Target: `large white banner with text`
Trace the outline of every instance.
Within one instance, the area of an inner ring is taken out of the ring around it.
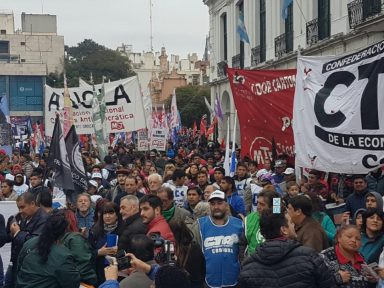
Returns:
[[[327,57],[298,57],[293,123],[296,152],[296,165],[306,167],[329,172],[348,173],[366,173],[383,165],[384,159],[384,40],[362,50],[348,55]]]
[[[106,109],[105,117],[107,133],[114,133],[134,131],[139,129],[146,128],[146,123],[141,93],[138,78],[136,76],[104,84]],[[94,128],[92,106],[93,91],[91,86],[80,86],[82,87],[69,88],[70,97],[73,104],[73,117],[77,134],[90,134],[94,133]],[[54,88],[45,85],[45,130],[47,136],[51,136],[53,131],[55,116],[58,111],[62,113],[64,105],[63,88]],[[101,84],[95,86],[98,91],[101,91]]]

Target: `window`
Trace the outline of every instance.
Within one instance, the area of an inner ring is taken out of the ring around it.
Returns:
[[[228,56],[227,51],[228,53],[227,46],[227,14],[225,13],[224,12],[221,16],[221,37],[222,35],[221,44],[221,48],[222,60],[228,60]]]
[[[22,46],[25,46],[27,44],[24,42],[20,42],[21,47]]]
[[[260,29],[260,62],[262,62],[266,61],[266,5],[265,0],[260,0]]]
[[[329,38],[330,34],[330,0],[318,0],[318,39],[320,40],[324,39]]]
[[[0,32],[1,35],[6,35],[6,30],[1,29]]]
[[[0,41],[0,53],[5,54],[9,54],[9,41]]]
[[[288,10],[287,17],[285,20],[285,37],[286,53],[293,51],[293,2],[291,2],[287,9]]]

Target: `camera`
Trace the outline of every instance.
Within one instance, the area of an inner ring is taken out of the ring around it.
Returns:
[[[171,265],[176,265],[176,257],[175,252],[174,245],[172,242],[161,237],[160,232],[154,232],[149,235],[154,244],[155,250],[155,258],[156,262],[160,264]]]

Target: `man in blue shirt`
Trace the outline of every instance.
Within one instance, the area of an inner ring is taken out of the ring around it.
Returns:
[[[358,175],[354,177],[353,184],[354,190],[352,194],[347,197],[346,202],[346,211],[350,213],[350,217],[352,217],[358,209],[365,208],[365,197],[368,192],[367,183],[366,178],[362,175]]]
[[[241,220],[228,215],[228,204],[226,201],[225,193],[217,189],[210,195],[209,200],[211,214],[207,216],[198,219],[198,226],[199,234],[197,242],[201,243],[202,250],[206,261],[206,276],[205,280],[208,287],[236,287],[240,271],[239,254],[239,239],[243,232],[243,224]]]

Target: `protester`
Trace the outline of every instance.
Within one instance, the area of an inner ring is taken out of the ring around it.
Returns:
[[[126,169],[121,168],[116,171],[117,179],[117,185],[109,191],[109,192],[106,197],[108,200],[114,202],[117,196],[124,197],[120,195],[125,195],[125,178],[129,175],[129,171]]]
[[[168,223],[175,222],[179,223],[180,222],[184,222],[187,217],[191,216],[190,212],[189,212],[185,209],[176,205],[176,203],[174,199],[174,193],[170,187],[165,187],[163,186],[158,190],[157,195],[161,200],[162,202],[162,214]]]
[[[273,206],[273,198],[280,198],[278,194],[273,190],[264,189],[258,194],[257,207],[257,211],[253,212],[246,216],[244,223],[245,228],[243,238],[245,237],[245,240],[247,244],[247,252],[246,250],[248,256],[252,255],[257,247],[265,240],[261,233],[260,228],[260,217],[263,211],[267,209],[271,209]]]
[[[196,240],[200,245],[203,251],[206,263],[206,275],[205,282],[210,287],[236,287],[240,271],[239,254],[239,240],[243,231],[243,225],[241,220],[228,215],[228,204],[226,200],[226,196],[224,192],[217,190],[210,195],[209,202],[211,209],[211,214],[205,217],[199,218],[197,222],[197,230],[194,234]]]
[[[4,246],[8,239],[7,233],[5,227],[5,220],[3,215],[1,213],[0,216],[0,248]],[[0,287],[3,287],[4,281],[4,270],[3,263],[1,255],[0,256]]]
[[[150,175],[149,174],[148,179],[149,193],[155,195],[156,195],[162,184],[163,183],[162,178],[159,174],[155,173],[154,173]]]
[[[344,225],[338,231],[336,237],[336,245],[321,252],[328,267],[332,270],[334,279],[338,287],[368,287],[368,280],[362,270],[362,266],[365,262],[363,256],[358,252],[361,245],[361,238],[359,229],[352,225]]]
[[[362,175],[356,175],[353,180],[353,186],[354,188],[353,193],[346,198],[346,209],[350,216],[354,215],[357,210],[361,208],[365,208],[365,196],[368,192],[367,183],[365,177]]]
[[[244,199],[244,192],[250,184],[250,183],[252,179],[249,177],[248,172],[248,167],[246,163],[244,162],[241,162],[237,163],[236,171],[236,175],[233,177],[235,181],[235,186],[238,194]]]
[[[361,247],[359,251],[363,256],[365,260],[368,264],[375,262],[378,263],[380,255],[384,246],[384,224],[383,226],[384,218],[384,213],[381,209],[373,208],[374,209],[369,209],[363,214],[363,218],[361,242]]]
[[[111,202],[106,202],[101,209],[101,216],[91,229],[89,235],[89,240],[94,251],[96,251],[96,267],[97,281],[99,285],[105,281],[104,274],[105,260],[105,256],[110,255],[115,255],[117,252],[117,238],[121,224],[121,218],[118,207],[115,203]],[[115,243],[108,243],[109,239],[113,239]]]
[[[294,223],[297,236],[297,240],[305,246],[310,247],[319,252],[329,247],[328,239],[326,234],[324,230],[318,222],[311,217],[312,207],[311,200],[304,196],[298,196],[290,199],[288,206],[288,213]]]
[[[80,285],[80,274],[76,267],[74,259],[71,252],[64,246],[59,244],[59,240],[65,233],[68,226],[68,222],[62,213],[54,213],[48,216],[41,231],[41,235],[30,240],[25,243],[21,251],[17,264],[17,276],[16,287],[25,288],[46,288],[61,288],[59,287],[78,288]]]
[[[130,238],[135,235],[139,235],[141,234],[145,235],[147,231],[147,226],[144,224],[140,215],[139,200],[136,196],[132,195],[127,195],[122,198],[120,202],[120,212],[122,219],[122,224],[119,232],[118,247],[118,251],[122,250],[129,251],[128,243]]]
[[[152,265],[156,264],[154,257],[154,244],[151,239],[144,235],[133,235],[128,242],[128,248],[127,250],[134,254],[138,259],[148,264],[148,265]],[[120,288],[151,288],[153,281],[144,273],[135,269],[133,269],[128,277],[124,278],[119,285]]]
[[[42,209],[37,205],[36,200],[33,194],[29,192],[26,192],[17,198],[16,203],[20,213],[13,217],[13,216],[8,219],[7,227],[10,239],[12,239],[11,256],[11,260],[12,266],[9,266],[5,277],[5,287],[13,287],[17,276],[17,263],[20,252],[25,242],[36,236],[38,236],[42,233],[44,225],[48,216],[43,209]]]
[[[94,215],[95,211],[94,210],[91,206],[91,198],[89,194],[84,193],[77,195],[76,206],[76,216],[79,230],[85,235],[88,236],[89,231],[93,225],[94,223]]]
[[[166,220],[162,215],[162,203],[161,199],[157,196],[153,195],[145,195],[139,202],[140,206],[141,216],[144,224],[147,224],[147,235],[149,236],[153,233],[159,233],[162,238],[166,240],[174,241],[174,237],[172,232]]]
[[[76,267],[80,274],[80,281],[85,284],[96,286],[97,284],[97,279],[92,251],[88,241],[78,232],[77,225],[76,217],[73,211],[66,209],[60,211],[51,213],[62,213],[66,219],[68,223],[68,225],[64,236],[59,239],[59,242],[67,248],[68,248],[72,255],[73,256]]]
[[[191,213],[192,216],[194,214],[194,210],[196,206],[201,200],[202,195],[202,191],[199,187],[194,185],[190,185],[188,188],[187,193],[187,201],[185,201],[184,206],[185,209]]]
[[[235,213],[242,216],[243,217],[246,215],[245,210],[244,201],[239,195],[236,190],[235,182],[231,177],[227,176],[226,176],[221,180],[220,185],[220,190],[224,192],[229,205],[234,209]]]
[[[169,225],[175,237],[175,250],[176,262],[177,266],[187,271],[189,275],[189,280],[191,284],[191,288],[199,288],[203,287],[204,280],[206,272],[205,259],[200,247],[197,243],[193,241],[193,235],[192,233],[183,222],[174,222]]]
[[[240,287],[245,288],[282,287],[309,288],[313,287],[320,288],[330,288],[335,287],[335,283],[329,270],[319,255],[312,249],[303,245],[295,240],[296,235],[293,223],[287,213],[273,213],[269,208],[261,213],[260,224],[261,235],[267,240],[260,245],[252,256],[246,259],[243,264],[243,268],[240,274],[239,281]]]
[[[14,201],[16,200],[18,196],[17,195],[13,188],[13,181],[9,180],[5,180],[1,182],[0,199],[0,201]]]

